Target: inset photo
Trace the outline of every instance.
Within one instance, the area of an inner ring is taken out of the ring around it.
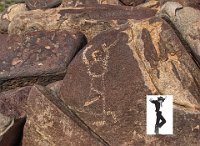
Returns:
[[[147,95],[146,100],[147,105],[146,109],[146,120],[147,124],[146,128],[147,132],[147,135],[155,135],[159,134],[164,135],[172,135],[173,133],[173,96],[171,95]]]

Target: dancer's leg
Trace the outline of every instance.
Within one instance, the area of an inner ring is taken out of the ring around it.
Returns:
[[[161,112],[160,116],[159,116],[162,122],[160,123],[159,124],[159,128],[161,128],[166,122],[165,118],[161,115],[163,114]]]
[[[160,117],[160,112],[157,112],[156,116],[157,116],[156,123],[157,127],[159,125]]]
[[[156,115],[157,116],[156,120],[155,131],[156,134],[159,134],[159,126],[160,116],[158,115],[160,115],[158,111]]]

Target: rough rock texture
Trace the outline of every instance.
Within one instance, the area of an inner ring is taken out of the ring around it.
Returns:
[[[0,13],[10,6],[16,4],[20,3],[24,3],[24,0],[0,0]]]
[[[199,59],[200,26],[199,0],[172,0],[181,3],[165,3],[165,0],[63,0],[61,5],[56,9],[62,0],[25,0],[30,11],[23,5],[12,6],[3,13],[0,20],[0,146],[156,146],[199,146],[200,140],[200,67],[196,60]],[[174,135],[160,135],[152,136],[146,135],[146,97],[148,95],[174,95],[173,127]],[[121,2],[136,7],[121,6]],[[164,4],[158,16],[154,16]]]
[[[44,85],[53,82],[54,80],[58,80],[62,79],[68,65],[76,53],[86,42],[84,35],[80,33],[72,33],[65,31],[53,31],[49,32],[45,31],[39,31],[37,32],[33,32],[29,33],[19,36],[15,35],[9,36],[0,34],[0,45],[1,43],[0,50],[0,60],[1,64],[0,68],[0,72],[1,90],[3,90],[9,86],[11,86],[11,88],[21,86],[32,84],[36,82]]]
[[[1,32],[6,32],[8,31],[8,27],[13,18],[19,14],[23,12],[27,11],[26,5],[24,4],[16,4],[14,5],[13,5],[6,9],[2,14],[0,18],[0,32],[3,33]]]
[[[102,33],[93,39],[70,64],[61,89],[62,100],[72,109],[76,112],[79,117],[106,141],[111,145],[148,145],[152,139],[145,135],[145,97],[149,94],[161,94],[168,95],[173,94],[174,98],[174,104],[193,109],[200,109],[200,90],[199,92],[200,74],[199,69],[189,55],[171,27],[164,21],[158,18],[152,18],[148,20],[138,21],[129,20],[129,26],[122,29],[109,31]],[[187,137],[189,133],[183,133],[175,129],[176,132],[175,139],[180,140],[178,134],[185,138],[184,141],[200,141],[194,137]],[[185,120],[188,125],[193,124]],[[179,124],[183,121],[177,121]]]
[[[26,86],[28,87],[19,88],[0,93],[0,113],[1,113],[9,117],[14,118],[18,118],[23,117],[25,116],[25,112],[24,112],[22,107],[24,106],[28,97],[29,92],[31,88],[31,86]]]
[[[4,115],[0,113],[0,142],[1,142],[4,135],[13,124],[13,120],[11,118]]]
[[[31,88],[30,86],[26,86],[28,87],[19,88],[5,92],[1,92],[0,95],[0,113],[12,119],[12,122],[9,127],[4,134],[1,141],[0,142],[0,146],[19,146],[20,143],[22,138],[24,125],[26,120],[26,114],[23,107],[25,106],[28,96],[29,92]]]
[[[120,4],[119,0],[63,0],[62,5],[60,6],[64,7],[71,6],[88,5],[92,5],[103,4],[116,5]]]
[[[26,104],[29,92],[31,88],[30,86],[26,87],[25,87],[12,90],[5,92],[1,92],[0,95],[0,113],[4,115],[5,116],[9,117],[12,121],[10,125],[4,133],[1,141],[0,142],[0,146],[19,146],[20,143],[22,138],[23,132],[23,128],[26,121],[26,115],[24,107]],[[0,118],[1,120],[1,116]]]
[[[143,3],[145,3],[146,0],[118,0],[125,5],[130,6],[135,6],[139,5]]]
[[[193,7],[199,9],[200,9],[200,1],[198,0],[159,0],[161,5],[163,5],[167,2],[177,2],[184,6],[188,6]]]
[[[174,123],[174,135],[170,136],[164,135],[154,136],[150,138],[149,139],[149,143],[152,144],[168,146],[191,146],[198,146],[200,142],[200,112],[198,111],[190,111],[190,109],[183,109],[179,107],[175,107],[174,110]]]
[[[33,10],[36,9],[44,9],[51,8],[59,6],[62,2],[62,0],[25,0],[25,3],[29,9]]]
[[[63,83],[62,79],[61,81],[58,81],[50,84],[46,86],[49,90],[50,88],[51,93],[55,96],[60,97],[60,89]]]
[[[3,135],[2,140],[0,142],[0,146],[21,146],[22,137],[23,133],[23,128],[26,121],[26,117],[21,117],[21,118],[13,120],[13,122],[12,127],[9,128],[7,132]]]
[[[51,97],[52,96],[47,93],[46,93],[45,89],[34,85],[30,92],[26,107],[27,115],[28,116],[24,131],[23,146],[59,146],[57,145],[66,146],[90,146],[88,145],[97,146],[101,146],[102,144],[97,140],[91,136],[88,132],[83,130],[72,120],[65,114],[65,109],[59,107],[53,104],[53,101],[60,105],[59,101],[57,101]]]
[[[160,10],[160,5],[159,1],[150,0],[150,1],[143,3],[137,6],[137,7],[141,8],[140,7],[144,8],[148,8],[158,11]]]
[[[9,26],[9,34],[20,34],[27,31],[39,30],[43,29],[48,30],[62,29],[67,30],[79,30],[83,32],[87,36],[88,40],[89,40],[99,33],[112,27],[116,27],[127,22],[127,19],[132,19],[139,20],[151,17],[155,15],[156,11],[157,10],[153,10],[145,8],[135,8],[118,6],[102,5],[96,5],[98,6],[93,6],[73,8],[62,8],[43,11],[41,10],[26,12],[21,15],[13,20]]]
[[[167,2],[161,9],[160,15],[171,21],[175,27],[180,33],[180,35],[187,43],[190,47],[194,55],[199,63],[200,64],[200,23],[200,11],[196,9],[189,7],[183,7],[179,4],[174,2]]]

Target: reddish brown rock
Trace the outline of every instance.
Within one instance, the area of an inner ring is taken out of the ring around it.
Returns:
[[[25,3],[29,9],[33,10],[36,9],[42,9],[53,8],[59,6],[62,2],[62,0],[25,0]]]
[[[0,35],[0,40],[1,44],[0,49],[1,53],[0,54],[0,63],[1,61],[0,70],[1,90],[8,90],[8,88],[14,88],[20,86],[31,85],[29,84],[37,83],[46,85],[57,80],[61,80],[65,74],[66,68],[76,53],[78,51],[79,51],[86,42],[84,35],[80,33],[70,33],[66,31],[53,31],[49,32],[45,31],[35,32],[27,33],[21,36],[13,35],[12,36]]]
[[[113,30],[102,33],[95,37],[75,58],[70,64],[61,89],[62,100],[92,129],[106,141],[111,145],[144,145],[153,144],[151,139],[146,134],[146,109],[145,111],[146,103],[145,97],[149,94],[157,94],[174,95],[174,105],[180,105],[189,109],[200,110],[200,93],[199,89],[200,77],[200,73],[198,67],[187,52],[172,28],[164,21],[158,18],[152,18],[148,20],[134,21],[129,20],[129,26],[117,30]],[[177,129],[173,130],[177,132],[174,138],[178,141],[182,141],[181,145],[187,144],[187,141],[200,141],[195,137],[187,137],[188,133],[183,133]],[[188,119],[184,120],[188,125],[195,124],[188,121],[190,117],[189,114]],[[177,124],[183,123],[176,119]],[[186,139],[181,140],[182,136]]]
[[[200,113],[197,109],[196,111],[192,109],[185,108],[178,106],[174,106],[173,118],[173,135],[147,135],[144,133],[134,133],[134,136],[139,136],[144,138],[145,143],[139,143],[139,144],[140,145],[151,146],[157,145],[172,146],[180,145],[183,146],[198,146],[198,145],[200,141],[200,128],[199,130],[200,122]],[[145,131],[145,127],[141,127],[144,128]],[[134,145],[139,145],[138,144],[136,144]]]
[[[32,88],[30,87],[22,87],[24,88],[20,88],[12,90],[5,92],[0,93],[0,113],[1,113],[5,116],[9,117],[12,121],[5,132],[4,133],[0,142],[0,146],[19,146],[20,143],[22,138],[23,133],[23,129],[26,119],[26,114],[24,110],[24,107],[26,103],[30,89]]]
[[[27,120],[24,131],[23,146],[45,146],[47,145],[56,146],[60,145],[65,146],[90,146],[88,145],[97,146],[101,146],[104,144],[102,144],[90,134],[90,132],[84,130],[79,127],[76,122],[75,122],[70,118],[66,115],[66,109],[63,103],[58,99],[54,98],[48,93],[47,93],[46,89],[38,86],[34,86],[31,90],[29,96],[26,107],[27,115]],[[55,103],[59,105],[61,106],[59,106],[55,105]]]
[[[28,97],[29,92],[31,88],[31,86],[26,86],[28,87],[19,88],[0,93],[0,113],[1,113],[9,117],[16,118],[23,117],[25,114],[22,107],[24,106]]]
[[[118,0],[121,2],[125,5],[130,6],[135,6],[139,5],[143,3],[145,3],[146,0]]]
[[[110,29],[112,27],[118,27],[122,24],[127,23],[127,19],[131,19],[138,20],[145,19],[154,16],[157,10],[153,10],[146,8],[134,8],[122,6],[100,5],[95,6],[91,6],[74,8],[62,8],[47,10],[46,11],[38,10],[26,12],[17,17],[13,20],[9,26],[9,34],[23,34],[24,32],[36,30],[53,30],[57,29],[68,30],[78,30],[83,32],[87,36],[88,40],[90,40],[99,33],[106,30]]]
[[[174,134],[170,136],[165,135],[155,136],[149,138],[149,143],[158,145],[171,146],[181,145],[182,146],[198,146],[200,141],[200,128],[199,130],[200,122],[200,112],[198,111],[190,111],[190,109],[184,109],[179,107],[175,107],[174,112],[174,121],[173,119],[174,127]]]

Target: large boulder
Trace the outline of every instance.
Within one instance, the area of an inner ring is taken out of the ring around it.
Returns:
[[[117,30],[111,30],[100,34],[93,39],[75,58],[69,65],[61,90],[61,98],[80,118],[106,141],[111,145],[146,145],[153,144],[153,140],[157,137],[150,137],[146,136],[146,109],[146,95],[157,94],[174,95],[174,105],[195,110],[200,110],[200,92],[199,88],[200,80],[200,74],[199,69],[191,57],[187,52],[174,31],[166,22],[158,18],[154,17],[150,19],[138,21],[130,20],[129,25]],[[187,137],[189,133],[183,133],[175,126],[174,132],[177,134],[173,137],[184,143],[178,143],[178,145],[183,145],[192,141],[200,142],[196,137]],[[194,122],[190,122],[186,118],[179,122],[179,118],[175,118],[176,125],[184,122],[188,125],[194,124]],[[184,114],[180,110],[175,116]],[[199,121],[199,116],[195,117]],[[172,145],[172,141],[167,145]],[[160,142],[164,142],[161,138]]]
[[[102,142],[95,138],[91,131],[87,131],[87,125],[86,129],[82,129],[80,125],[84,123],[74,114],[69,111],[68,107],[64,105],[60,99],[58,99],[49,93],[49,91],[43,87],[36,85],[31,89],[25,108],[27,115],[27,120],[24,131],[23,146],[56,146],[60,145],[65,146],[103,146]]]
[[[179,36],[184,39],[191,49],[192,50],[188,50],[196,57],[196,59],[199,63],[200,64],[200,22],[200,10],[189,7],[182,7],[179,3],[173,2],[167,2],[166,4],[162,6],[160,13],[161,16],[169,20],[173,24],[180,34]]]
[[[7,8],[0,16],[0,33],[4,33],[8,31],[8,27],[13,18],[19,14],[23,12],[27,11],[26,5],[24,4],[17,4],[13,5]]]
[[[72,33],[65,31],[53,31],[49,32],[45,31],[40,31],[36,32],[32,32],[22,35],[18,36],[19,35],[13,35],[9,36],[5,34],[0,34],[0,45],[1,43],[0,50],[0,60],[1,64],[0,69],[0,86],[1,90],[6,90],[14,88],[21,86],[30,85],[34,83],[38,83],[44,85],[46,85],[52,82],[62,79],[66,71],[67,66],[73,58],[75,54],[79,51],[86,42],[85,36],[81,33],[76,32]]]
[[[60,8],[43,11],[44,10],[38,10],[26,12],[15,18],[14,19],[9,26],[8,32],[11,34],[21,34],[28,31],[41,30],[53,30],[57,29],[66,30],[77,30],[81,31],[86,35],[89,40],[99,33],[112,27],[116,27],[122,24],[127,23],[127,19],[141,20],[147,18],[154,16],[157,11],[146,8],[134,8],[118,6],[104,5],[98,5],[96,6],[92,6],[72,8]]]

